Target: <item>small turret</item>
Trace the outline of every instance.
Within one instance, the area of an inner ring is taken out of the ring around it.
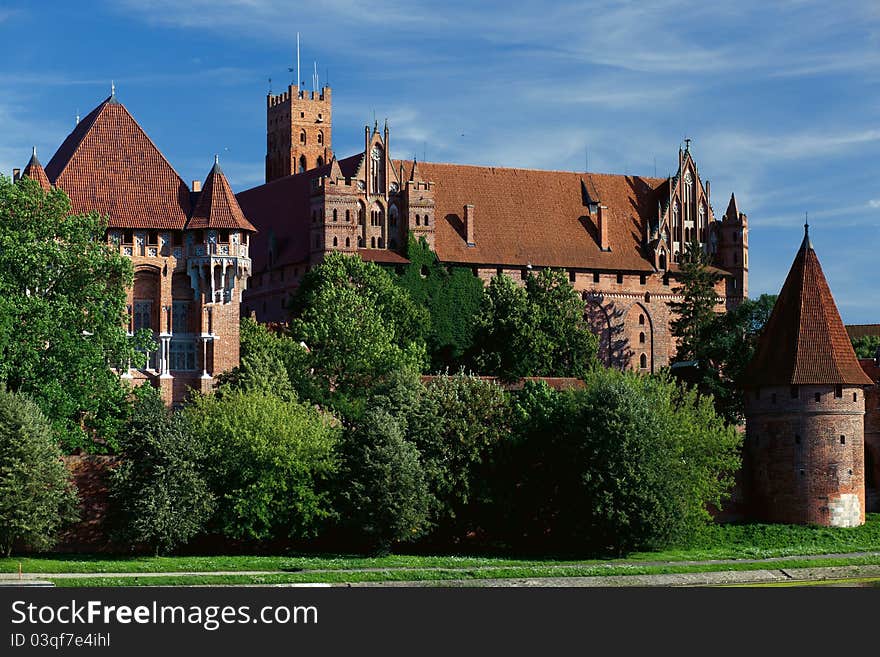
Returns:
[[[45,171],[38,159],[35,146],[34,145],[31,158],[22,173],[22,177],[26,177],[37,182],[44,190],[49,191],[52,187]]]

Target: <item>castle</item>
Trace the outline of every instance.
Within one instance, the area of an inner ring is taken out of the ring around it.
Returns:
[[[521,280],[532,268],[562,268],[584,301],[586,314],[600,338],[600,356],[608,364],[650,373],[669,364],[675,352],[669,308],[681,255],[689,242],[699,241],[710,254],[723,277],[717,288],[719,310],[736,306],[748,294],[748,222],[732,194],[723,218],[716,219],[711,203],[709,180],[703,181],[688,144],[679,151],[676,175],[664,178],[433,163],[392,159],[389,125],[365,127],[363,151],[338,159],[332,149],[332,89],[308,92],[292,84],[282,94],[266,96],[267,130],[266,183],[236,195],[243,211],[259,229],[252,242],[253,276],[243,297],[242,312],[267,323],[287,320],[286,304],[307,271],[331,251],[342,251],[391,267],[405,265],[408,235],[424,239],[444,265],[465,267],[484,280],[503,272]]]
[[[234,195],[216,159],[205,180],[188,187],[113,93],[77,124],[44,169],[34,153],[21,175],[68,193],[74,212],[98,212],[108,216],[107,245],[133,261],[135,282],[128,292],[128,330],[150,329],[159,345],[144,368],[127,368],[120,376],[158,387],[168,404],[181,402],[190,389],[209,391],[217,375],[238,365],[240,311],[266,322],[287,320],[286,304],[305,274],[334,250],[392,267],[405,266],[408,236],[424,239],[445,265],[469,268],[484,281],[501,272],[522,280],[530,270],[551,267],[566,271],[600,340],[600,357],[609,365],[650,373],[669,364],[675,353],[670,310],[680,259],[688,243],[698,241],[710,255],[721,278],[716,288],[718,311],[735,307],[748,294],[748,221],[732,195],[720,220],[712,208],[709,181],[702,179],[689,145],[679,149],[677,173],[666,178],[432,163],[392,159],[389,125],[365,128],[363,151],[338,160],[332,149],[331,88],[308,92],[291,85],[283,94],[267,96],[266,183]],[[744,487],[754,513],[772,521],[852,526],[861,523],[877,494],[880,436],[876,381],[880,372],[874,361],[857,362],[809,239],[805,237],[748,371]]]
[[[138,385],[148,382],[158,388],[168,404],[182,402],[190,389],[209,391],[217,375],[239,364],[239,301],[251,271],[250,240],[257,230],[244,216],[216,159],[203,185],[197,180],[190,190],[115,95],[116,91],[79,122],[43,169],[35,151],[23,172],[13,172],[35,180],[46,190],[52,186],[64,190],[70,198],[72,212],[96,212],[110,217],[106,237],[109,247],[131,259],[134,270],[134,284],[128,291],[128,332],[150,329],[158,344],[158,349],[148,354],[146,368],[128,368],[120,375]]]

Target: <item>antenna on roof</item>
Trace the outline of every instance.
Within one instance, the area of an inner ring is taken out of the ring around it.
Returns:
[[[219,154],[215,154],[214,165],[219,165]]]
[[[319,81],[318,80],[317,66],[316,61],[314,61],[313,84],[313,91],[317,91]]]
[[[111,80],[111,97],[115,97],[115,81],[113,80]]]
[[[297,72],[296,85],[299,86],[301,85],[300,56],[300,34],[301,33],[297,32]]]
[[[77,108],[75,120],[76,121],[76,125],[78,125],[80,121],[80,115],[78,109],[79,108]]]
[[[268,94],[271,95],[272,93],[272,79],[270,76],[268,79]]]

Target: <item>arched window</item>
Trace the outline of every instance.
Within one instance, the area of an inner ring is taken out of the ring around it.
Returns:
[[[346,209],[345,214],[345,219],[346,223],[350,223],[350,210],[348,209]]]
[[[333,245],[334,247],[338,246],[338,241],[337,237],[334,236],[333,239]]]
[[[324,144],[324,138],[323,131],[319,131],[317,135],[317,142],[320,146]]]
[[[371,237],[371,248],[376,248],[376,239],[375,237]]]
[[[358,225],[365,225],[365,207],[361,202],[358,209]]]
[[[306,132],[303,128],[300,133],[300,141],[301,145],[305,146],[307,142],[307,139]]]
[[[416,214],[416,225],[419,226],[421,225],[421,216],[418,214]]]
[[[333,222],[337,222],[338,218],[337,215],[337,211],[335,208],[332,213],[332,218]]]
[[[642,314],[639,315],[639,319],[638,321],[639,325],[645,325],[645,316]]]
[[[640,357],[640,368],[643,369],[647,369],[647,355],[643,353]]]
[[[316,160],[316,167],[320,167],[324,164],[322,156],[318,156]]]
[[[644,344],[646,341],[646,336],[644,332],[640,332],[639,336],[639,340],[640,344]]]
[[[424,217],[424,225],[427,226],[429,225],[429,215],[426,214]]]
[[[673,204],[672,214],[673,216],[673,228],[677,231],[680,224],[679,207],[677,199]]]
[[[302,173],[306,171],[306,159],[304,155],[302,155],[299,159],[299,168],[297,172]]]
[[[350,247],[350,238],[346,237],[345,245],[347,248]]]
[[[701,202],[699,209],[698,234],[700,242],[706,242],[705,236],[705,232],[706,226],[705,219],[706,213],[704,205]]]
[[[359,236],[358,239],[358,247],[363,247],[364,243],[364,238]]]
[[[371,150],[371,164],[370,168],[371,192],[377,194],[384,191],[384,153],[381,147],[377,145]]]

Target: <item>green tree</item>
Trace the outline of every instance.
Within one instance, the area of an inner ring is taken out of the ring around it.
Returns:
[[[681,269],[678,279],[679,285],[672,289],[674,293],[682,297],[681,301],[670,302],[670,307],[673,313],[673,319],[670,326],[672,334],[678,341],[675,362],[705,360],[704,349],[708,342],[708,337],[714,324],[717,299],[716,284],[721,281],[722,275],[711,264],[710,258],[699,243],[693,242],[688,244],[681,262]]]
[[[529,274],[524,287],[519,286],[509,277],[503,274],[492,278],[486,292],[475,331],[473,363],[476,370],[483,374],[496,375],[506,380],[514,380],[526,376],[569,376],[583,378],[595,363],[597,340],[584,318],[583,303],[563,272],[554,270],[542,270],[536,274]]]
[[[212,516],[215,506],[214,496],[209,490],[202,471],[204,444],[194,438],[182,415],[169,413],[155,389],[142,385],[136,392],[137,399],[121,443],[122,462],[110,473],[110,496],[118,541],[136,545],[141,544],[149,546],[155,554],[172,552],[177,546],[184,544],[203,530]]]
[[[38,550],[50,548],[55,542],[58,531],[67,523],[75,520],[77,516],[75,487],[63,462],[49,422],[38,406],[26,396],[10,392],[0,386],[0,552],[6,556],[10,555],[15,544],[19,542]]]
[[[416,395],[394,392],[397,407],[396,418],[404,418],[406,437],[418,448],[432,497],[432,520],[442,528],[455,531],[477,516],[486,499],[488,475],[493,465],[493,455],[510,431],[510,407],[507,393],[497,384],[464,374],[438,376],[417,391]]]
[[[219,395],[228,389],[244,391],[265,391],[288,400],[316,398],[314,384],[309,372],[309,351],[287,334],[274,331],[250,318],[246,317],[240,320],[240,366],[218,376]]]
[[[136,353],[124,329],[126,290],[134,280],[130,261],[105,245],[106,221],[96,214],[71,215],[69,198],[60,190],[44,192],[36,182],[26,178],[14,184],[0,175],[0,379],[10,390],[28,392],[48,416],[65,449],[103,450],[114,447],[116,437],[128,414],[127,389],[110,367],[132,360],[137,363],[143,354]]]
[[[466,353],[471,349],[476,319],[484,293],[483,282],[468,268],[442,265],[423,237],[417,240],[410,234],[407,255],[410,262],[396,279],[398,284],[405,289],[416,304],[427,308],[430,316],[430,323],[425,333],[432,369],[436,371],[460,366]]]
[[[280,398],[264,391],[230,391],[221,396],[211,395],[197,397],[184,412],[196,437],[205,443],[207,452],[205,470],[209,485],[218,500],[216,519],[219,531],[228,538],[242,540],[267,540],[275,538],[303,539],[314,536],[332,511],[329,503],[328,482],[336,467],[334,449],[339,433],[339,423],[332,417],[308,405]]]
[[[376,264],[364,262],[358,256],[330,253],[322,264],[312,269],[304,278],[293,303],[294,318],[289,332],[295,340],[303,340],[310,351],[310,364],[316,381],[326,394],[360,394],[396,370],[403,369],[421,371],[428,365],[423,333],[430,320],[426,310],[413,303],[406,292],[395,284],[389,274]]]
[[[880,336],[869,335],[851,339],[853,347],[858,358],[875,358],[880,348]]]
[[[516,528],[524,527],[534,544],[581,552],[585,550],[620,553],[636,549],[657,549],[692,537],[711,520],[706,505],[720,507],[732,486],[734,473],[738,470],[741,436],[716,414],[710,400],[663,377],[647,377],[628,372],[598,368],[590,373],[585,390],[567,392],[533,391],[517,408],[526,415],[522,435],[516,443],[519,478],[512,505],[518,515]]]
[[[394,543],[412,541],[422,536],[427,530],[430,497],[418,450],[412,443],[406,441],[400,424],[385,408],[377,407],[367,411],[359,422],[345,431],[339,447],[340,467],[337,478],[340,502],[340,515],[354,542],[362,543],[370,550],[387,551]]]

